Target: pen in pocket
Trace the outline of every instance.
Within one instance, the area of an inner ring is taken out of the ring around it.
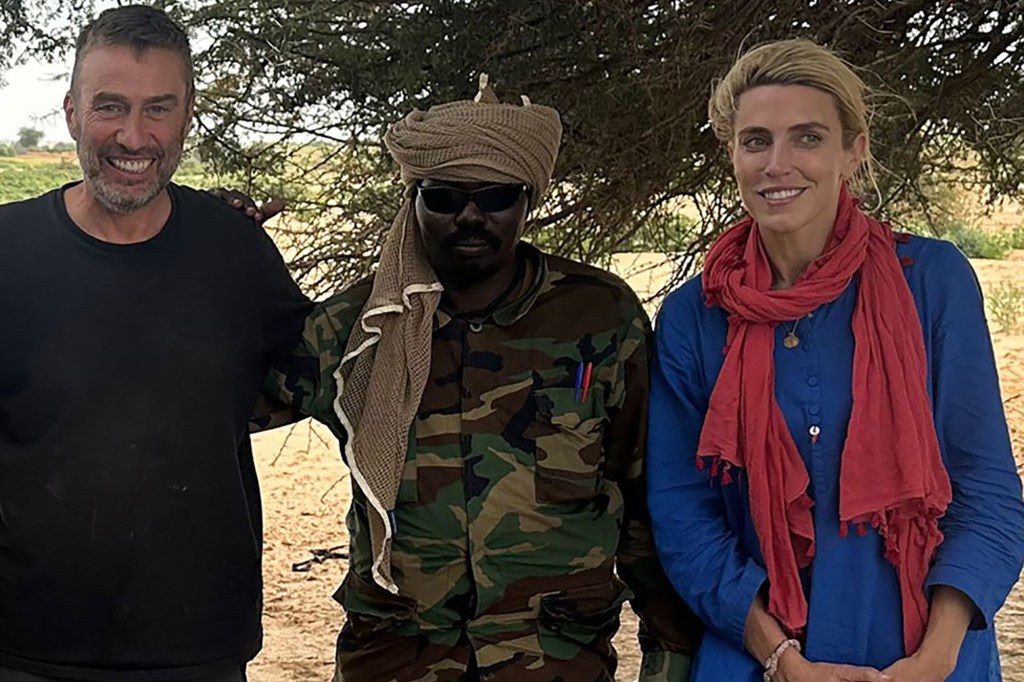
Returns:
[[[576,377],[575,393],[577,402],[584,402],[588,397],[592,373],[592,362],[585,363],[581,361],[578,366]]]

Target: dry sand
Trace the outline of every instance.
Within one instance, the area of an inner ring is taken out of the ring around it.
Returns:
[[[325,428],[306,421],[290,429],[285,428],[255,437],[256,455],[263,491],[266,541],[264,563],[266,590],[264,624],[266,633],[264,650],[250,667],[251,682],[325,682],[332,677],[334,640],[343,620],[343,611],[330,597],[342,578],[347,563],[336,558],[313,566],[307,573],[294,572],[291,565],[311,558],[311,550],[346,545],[344,517],[349,498],[349,477],[339,458],[334,441]],[[1012,333],[994,332],[993,337],[1014,448],[1020,471],[1024,434],[1024,328]],[[1005,681],[1024,682],[1024,590],[1017,589],[1000,615],[999,624]],[[985,289],[1008,279],[1024,286],[1024,251],[1005,261],[978,261],[974,264]],[[638,660],[635,638],[635,618],[627,610],[617,643],[621,659],[619,680],[635,680]]]

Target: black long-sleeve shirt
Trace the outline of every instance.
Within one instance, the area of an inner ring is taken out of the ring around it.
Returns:
[[[63,679],[162,682],[192,679],[237,667],[257,654],[261,644],[261,507],[246,424],[271,355],[295,341],[309,304],[288,274],[280,255],[265,232],[215,198],[171,184],[172,214],[161,232],[143,244],[117,245],[96,240],[79,229],[66,214],[62,189],[25,202],[0,206],[0,665]]]

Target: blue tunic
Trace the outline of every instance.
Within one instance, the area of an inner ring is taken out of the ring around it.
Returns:
[[[945,535],[925,586],[951,585],[971,597],[979,612],[960,652],[958,667],[948,682],[980,682],[1001,679],[992,619],[1020,574],[1024,556],[1024,508],[999,390],[998,379],[978,282],[966,258],[950,243],[916,237],[896,250],[913,261],[904,270],[922,323],[929,370],[929,387],[940,448],[953,485],[953,501],[940,525]],[[727,323],[723,310],[704,306],[698,277],[667,297],[656,324],[656,357],[652,375],[648,467],[649,501],[659,555],[674,586],[709,627],[694,664],[692,682],[760,681],[763,668],[743,647],[744,620],[767,575],[749,509],[746,476],[727,486],[709,482],[707,470],[695,469],[695,451],[712,389],[722,365]],[[809,609],[805,654],[809,660],[886,667],[904,656],[901,604],[895,568],[884,559],[879,534],[840,536],[838,518],[840,458],[851,410],[854,338],[850,327],[857,295],[856,279],[836,301],[820,307],[798,325],[799,347],[787,350],[782,342],[793,321],[778,325],[775,340],[775,395],[810,475],[817,555],[804,577]],[[809,434],[813,426],[821,430],[816,443]]]

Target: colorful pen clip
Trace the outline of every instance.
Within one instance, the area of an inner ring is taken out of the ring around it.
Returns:
[[[581,361],[578,366],[576,377],[575,393],[577,402],[585,402],[588,397],[592,373],[592,362],[585,363]]]

